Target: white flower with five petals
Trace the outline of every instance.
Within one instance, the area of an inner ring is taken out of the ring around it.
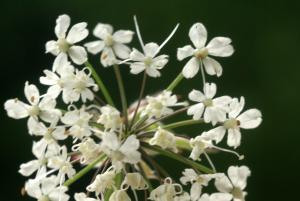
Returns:
[[[81,41],[87,37],[89,32],[86,28],[87,24],[87,23],[83,22],[73,25],[67,35],[67,31],[70,25],[70,21],[71,21],[69,16],[64,14],[64,15],[59,16],[56,21],[55,32],[56,35],[58,39],[57,41],[53,40],[47,42],[46,45],[46,53],[50,52],[51,53],[56,56],[60,54],[65,54],[69,55],[73,62],[80,65],[87,61],[87,55],[86,51],[82,46],[74,45],[76,43]]]
[[[131,51],[129,47],[124,44],[126,44],[131,42],[134,32],[133,32],[129,30],[119,30],[114,33],[113,32],[113,28],[111,25],[107,24],[98,23],[93,32],[94,36],[95,36],[101,40],[99,40],[90,42],[85,44],[85,46],[89,52],[93,54],[97,54],[102,51],[101,57],[100,57],[102,65],[105,67],[113,65],[117,63],[118,61],[117,57],[121,59],[126,59],[128,58]]]
[[[187,45],[181,48],[178,48],[177,55],[178,60],[182,60],[188,57],[192,57],[186,64],[183,69],[182,72],[185,78],[193,78],[197,74],[199,70],[200,62],[202,62],[207,74],[212,75],[217,75],[218,77],[222,75],[222,68],[220,64],[214,59],[208,56],[208,55],[220,57],[227,57],[233,54],[234,50],[231,44],[231,39],[226,37],[215,37],[205,46],[207,39],[207,33],[206,29],[202,23],[195,23],[190,29],[189,33],[189,37],[195,47],[194,49],[191,45]]]

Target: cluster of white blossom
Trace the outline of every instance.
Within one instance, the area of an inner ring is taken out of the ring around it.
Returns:
[[[144,96],[146,77],[156,78],[161,76],[160,70],[164,68],[168,62],[170,56],[159,53],[177,30],[178,24],[170,34],[160,45],[153,42],[144,44],[136,18],[134,17],[137,36],[141,46],[141,51],[128,46],[135,33],[129,30],[119,30],[114,32],[112,25],[98,23],[93,32],[98,39],[81,45],[77,44],[88,36],[87,22],[76,23],[69,29],[71,22],[69,15],[61,15],[56,19],[55,33],[57,40],[52,40],[46,43],[46,52],[56,56],[51,70],[46,69],[40,79],[40,83],[49,87],[45,93],[40,92],[36,85],[26,82],[24,91],[28,104],[16,98],[7,100],[4,106],[9,117],[16,119],[27,118],[28,133],[34,137],[32,152],[35,159],[20,165],[19,173],[30,178],[25,182],[24,192],[39,201],[126,201],[146,199],[157,201],[244,201],[246,194],[245,188],[250,171],[246,166],[230,166],[226,173],[219,172],[210,158],[211,150],[233,153],[241,159],[244,157],[233,150],[217,146],[228,132],[227,145],[235,149],[241,145],[241,129],[255,129],[262,121],[261,111],[254,109],[243,111],[245,103],[244,96],[238,99],[227,96],[216,96],[217,88],[216,84],[206,82],[205,78],[206,74],[220,77],[223,71],[221,65],[212,57],[227,57],[233,54],[234,50],[231,44],[231,39],[224,37],[215,37],[206,46],[207,32],[202,23],[196,23],[190,28],[189,37],[193,44],[178,48],[177,57],[179,61],[191,57],[174,80],[166,89],[155,95]],[[113,67],[119,87],[122,106],[122,112],[116,108],[107,89],[96,70],[88,61],[88,52],[96,55],[101,53],[100,62],[103,67]],[[144,73],[139,99],[134,105],[128,108],[121,75],[119,69],[120,65],[128,66],[131,74]],[[200,69],[203,81],[203,91],[192,89],[188,95],[189,100],[197,103],[190,105],[188,100],[179,102],[178,97],[173,93],[174,89],[184,78],[188,79],[196,76]],[[173,179],[161,165],[153,159],[154,153],[173,159],[186,165],[179,180]],[[205,123],[215,127],[193,138],[178,136],[173,129],[182,126]],[[90,171],[95,172],[88,186],[79,193],[68,192],[71,185]],[[165,124],[164,119],[186,112],[189,119]],[[204,188],[214,181],[216,192],[208,193]],[[208,167],[200,163],[203,154]],[[144,190],[145,194],[137,193]],[[61,94],[62,101],[58,100]]]

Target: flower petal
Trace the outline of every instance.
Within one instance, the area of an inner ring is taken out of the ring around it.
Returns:
[[[230,111],[228,115],[229,115],[229,118],[236,118],[240,113],[244,107],[245,103],[245,100],[243,96],[242,96],[239,102],[238,98],[233,98],[229,106],[229,109]]]
[[[117,60],[113,51],[110,47],[105,47],[102,52],[100,59],[101,59],[101,64],[105,67],[111,66],[117,63]]]
[[[182,72],[184,77],[187,78],[192,78],[198,73],[199,69],[199,61],[194,57],[192,57],[186,64],[183,69]]]
[[[119,43],[130,43],[132,40],[134,33],[133,31],[127,30],[118,30],[120,31],[116,31],[113,35],[114,42],[115,41]]]
[[[227,145],[231,147],[238,148],[236,147],[240,146],[241,140],[241,134],[239,128],[235,128],[237,129],[230,129],[228,130]]]
[[[70,21],[71,21],[70,17],[68,15],[64,14],[65,15],[61,15],[57,18],[56,23],[55,29],[55,33],[58,39],[59,38],[65,38],[66,36],[66,32],[70,25]]]
[[[153,58],[153,56],[154,58],[156,54],[158,49],[159,49],[159,45],[153,42],[149,43],[147,43],[144,48],[145,56]]]
[[[206,74],[213,75],[217,75],[219,78],[222,74],[222,70],[223,71],[222,67],[219,62],[218,63],[215,59],[208,57],[207,57],[202,60],[206,71],[208,73]]]
[[[240,166],[242,167],[234,166],[230,166],[228,170],[228,175],[230,179],[234,186],[239,188],[243,190],[246,187],[247,183],[247,176],[248,178],[251,174],[251,172],[247,166]]]
[[[146,73],[151,77],[155,77],[153,78],[157,77],[160,77],[161,75],[161,74],[157,69],[152,67],[148,67],[147,69],[146,67]]]
[[[129,47],[123,44],[119,43],[114,43],[113,47],[114,53],[115,51],[116,56],[122,59],[126,59],[130,57],[129,56],[131,51]]]
[[[105,45],[105,43],[103,41],[99,40],[91,42],[89,42],[84,44],[85,48],[86,47],[88,51],[89,52],[93,54],[96,54],[102,51]]]
[[[190,45],[186,45],[186,46],[177,49],[177,59],[180,61],[188,57],[192,56],[194,52],[194,48]]]
[[[197,90],[193,89],[189,94],[188,96],[190,100],[197,102],[201,102],[205,100],[206,99],[205,95],[201,92]]]
[[[196,48],[200,48],[204,47],[205,44],[207,39],[207,33],[206,29],[202,23],[196,23],[190,28],[189,35],[190,39],[193,43]]]
[[[73,61],[75,63],[79,65],[80,65],[87,61],[87,53],[85,49],[83,47],[79,46],[72,46],[68,51],[69,55]]]
[[[30,103],[32,105],[37,105],[39,103],[40,97],[39,91],[35,85],[31,84],[29,86],[29,84],[28,80],[25,84],[24,92],[27,99]]]
[[[105,40],[105,38],[109,35],[111,35],[113,31],[113,27],[112,26],[108,24],[98,23],[95,28],[93,32],[94,36],[95,36],[103,40]]]
[[[12,118],[17,119],[19,119],[27,117],[29,114],[28,115],[28,110],[29,106],[21,101],[20,101],[17,99],[10,99],[5,102],[4,107],[7,112],[7,115]]]
[[[73,26],[72,27],[69,32],[66,39],[68,43],[73,44],[83,40],[84,39],[88,36],[89,32],[87,28],[87,23],[83,22],[79,23],[78,23]]]
[[[215,37],[210,41],[206,47],[207,47],[209,55],[221,57],[226,57],[230,56],[234,53],[234,49],[232,45],[229,43],[231,43],[231,39],[226,37]]]
[[[258,127],[262,121],[262,115],[260,111],[256,109],[249,109],[243,113],[237,118],[240,122],[240,127],[246,129],[250,129]]]
[[[145,59],[144,53],[143,55],[140,51],[136,50],[138,49],[133,48],[133,50],[130,54],[130,59],[134,61],[138,61],[143,62]]]
[[[218,190],[223,193],[230,193],[232,191],[233,187],[230,181],[226,175],[225,174],[221,174],[217,177],[216,177],[215,181],[215,185]]]
[[[199,103],[197,104],[196,104],[188,108],[190,109],[187,110],[187,114],[189,115],[193,115],[193,119],[195,120],[199,120],[202,116],[204,110],[204,106],[203,103]]]
[[[214,97],[217,91],[217,87],[215,83],[205,83],[205,87],[204,85],[203,89],[205,96],[205,97],[210,98],[210,99]]]
[[[135,62],[136,63],[132,63],[130,66],[130,73],[134,74],[138,74],[143,71],[144,71],[146,67],[144,63],[140,62]]]
[[[46,52],[46,53],[50,53],[49,52],[54,55],[56,56],[57,55],[60,53],[59,47],[56,41],[52,40],[50,41],[48,41],[45,46]]]

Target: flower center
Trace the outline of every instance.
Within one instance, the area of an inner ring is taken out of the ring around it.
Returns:
[[[202,47],[204,48],[199,49],[194,52],[194,56],[200,60],[201,59],[203,59],[208,56],[208,51],[206,47]]]
[[[147,57],[144,61],[144,63],[146,66],[150,66],[152,63],[153,62],[151,57]]]
[[[60,51],[63,52],[67,52],[69,50],[70,46],[68,42],[67,42],[65,38],[61,38],[59,39],[58,39],[57,43]]]
[[[244,197],[243,192],[240,188],[236,187],[234,187],[231,193],[232,194],[234,198],[238,199],[243,200]]]
[[[50,201],[50,199],[48,198],[49,197],[44,195],[42,196],[37,200],[40,201]]]
[[[238,127],[240,125],[240,121],[235,119],[229,119],[225,121],[223,125],[226,129],[232,129]]]
[[[207,99],[203,101],[203,103],[206,107],[210,107],[213,106],[213,102],[212,99]]]
[[[105,39],[104,41],[105,45],[109,47],[113,45],[114,41],[112,36],[110,35],[108,35]]]
[[[36,105],[35,105],[31,107],[28,112],[30,116],[35,116],[39,115],[40,110],[38,106]]]

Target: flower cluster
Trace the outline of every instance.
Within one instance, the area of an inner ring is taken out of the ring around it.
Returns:
[[[32,150],[35,159],[20,165],[19,173],[30,178],[25,182],[24,192],[38,201],[125,201],[145,199],[156,201],[244,201],[246,194],[245,187],[251,170],[245,166],[230,166],[225,174],[217,170],[209,155],[219,151],[235,154],[240,159],[244,158],[234,150],[241,145],[241,130],[256,128],[262,121],[261,112],[255,108],[244,111],[245,97],[236,98],[225,95],[218,97],[216,84],[205,81],[206,74],[220,77],[223,71],[221,65],[212,57],[227,57],[233,54],[234,50],[231,44],[231,39],[224,37],[215,37],[206,46],[207,32],[203,24],[197,22],[191,27],[188,35],[193,44],[178,48],[177,57],[179,61],[191,57],[170,85],[157,94],[144,96],[146,77],[157,78],[161,76],[161,70],[168,64],[169,56],[160,52],[178,30],[178,24],[161,44],[151,42],[144,44],[136,17],[134,21],[137,36],[142,49],[128,47],[135,33],[129,30],[113,31],[113,27],[108,24],[98,23],[92,33],[98,39],[81,45],[77,44],[88,36],[87,22],[76,23],[69,29],[71,22],[69,15],[61,15],[56,19],[55,34],[58,40],[52,40],[46,43],[46,52],[56,56],[51,69],[44,70],[44,75],[40,77],[40,83],[49,87],[45,93],[41,93],[36,85],[26,82],[24,90],[27,103],[16,98],[5,101],[4,107],[9,117],[16,119],[27,119],[28,132],[34,139]],[[88,52],[94,55],[101,54],[99,63],[104,67],[110,67],[114,69],[119,89],[122,106],[121,111],[115,106],[109,92],[95,69],[88,61]],[[128,107],[121,74],[119,69],[120,65],[128,66],[131,74],[144,74],[138,101]],[[181,81],[195,77],[200,70],[203,82],[203,90],[193,89],[188,93],[188,100],[180,101],[178,96],[172,92]],[[158,155],[167,157],[186,165],[179,180],[172,179],[168,171],[152,158]],[[193,124],[209,124],[211,129],[193,137],[178,135],[173,129]],[[76,194],[69,190],[71,185],[91,171],[95,172],[87,187]],[[166,124],[164,120],[182,113],[187,113],[187,119]],[[227,149],[218,145],[227,133]],[[205,187],[214,182],[215,192],[206,191]]]

